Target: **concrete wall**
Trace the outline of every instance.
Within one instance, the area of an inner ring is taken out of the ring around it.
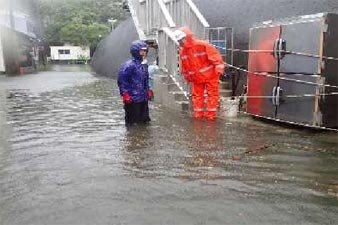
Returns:
[[[33,40],[38,40],[35,38],[41,34],[41,29],[38,11],[37,6],[37,1],[33,0],[0,0],[0,28],[1,32],[2,52],[0,50],[0,55],[2,55],[0,61],[0,72],[2,69],[1,62],[3,62],[7,74],[17,74],[19,70],[19,57],[20,53],[28,44],[33,46]]]
[[[0,0],[0,7],[1,5],[0,14],[0,25],[5,26],[12,29],[34,38],[38,35],[35,33],[40,30],[39,27],[39,17],[37,11],[37,6],[35,1],[29,0]]]
[[[19,44],[17,32],[16,32],[11,29],[4,27],[0,26],[1,33],[1,37],[3,45],[2,44],[3,50],[2,48],[4,58],[4,62],[7,74],[16,74],[18,73],[19,65],[19,56],[20,44]]]
[[[209,0],[192,0],[196,5],[212,27],[234,27],[234,40],[235,48],[246,49],[248,48],[249,34],[249,30],[255,23],[273,19],[283,18],[292,16],[305,15],[323,12],[338,12],[338,0]],[[237,53],[234,58],[238,60],[239,56]]]
[[[1,34],[1,28],[0,30],[0,72],[5,72],[4,56],[3,53],[2,41]]]
[[[85,48],[78,46],[50,46],[51,53],[51,60],[56,60],[60,61],[65,60],[75,60],[79,59],[80,56],[83,56],[89,59],[90,57],[90,51],[89,47],[83,47]],[[70,54],[61,54],[60,55],[59,50],[68,50]]]

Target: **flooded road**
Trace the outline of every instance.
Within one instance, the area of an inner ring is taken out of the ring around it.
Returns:
[[[236,119],[212,122],[194,121],[186,114],[168,109],[156,103],[151,103],[152,123],[148,126],[138,126],[127,129],[124,125],[124,115],[115,80],[97,76],[75,67],[56,67],[54,71],[15,77],[0,76],[0,224],[33,224],[67,224],[158,225],[177,224],[181,225],[228,224],[336,224],[338,220],[338,149],[338,133],[309,131],[270,124],[243,116]]]

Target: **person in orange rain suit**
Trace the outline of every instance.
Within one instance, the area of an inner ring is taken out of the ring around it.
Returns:
[[[216,118],[219,98],[219,81],[220,75],[224,73],[225,65],[220,54],[216,48],[207,42],[202,40],[196,39],[190,29],[186,27],[183,27],[173,32],[180,46],[180,58],[181,72],[184,76],[185,80],[192,83],[192,101],[194,114],[194,118],[202,119],[203,117],[209,120],[215,120]],[[205,89],[206,91],[206,112],[205,109]]]

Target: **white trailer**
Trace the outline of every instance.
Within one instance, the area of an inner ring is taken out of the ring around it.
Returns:
[[[50,46],[51,52],[51,60],[54,61],[68,61],[73,60],[90,59],[90,51],[89,47],[73,46],[68,46]]]

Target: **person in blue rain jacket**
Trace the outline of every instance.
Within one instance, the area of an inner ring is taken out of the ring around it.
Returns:
[[[157,66],[157,62],[155,61],[148,66],[149,80],[149,87],[151,90],[154,86],[154,82],[155,76],[158,72],[159,71],[159,67]]]
[[[126,125],[140,124],[144,124],[150,121],[148,101],[153,99],[154,95],[152,90],[149,87],[149,80],[148,65],[144,63],[148,51],[148,47],[146,43],[142,41],[138,40],[133,42],[131,46],[130,51],[132,58],[124,63],[121,67],[118,76],[118,84],[121,97],[124,104],[125,116],[125,121]]]

